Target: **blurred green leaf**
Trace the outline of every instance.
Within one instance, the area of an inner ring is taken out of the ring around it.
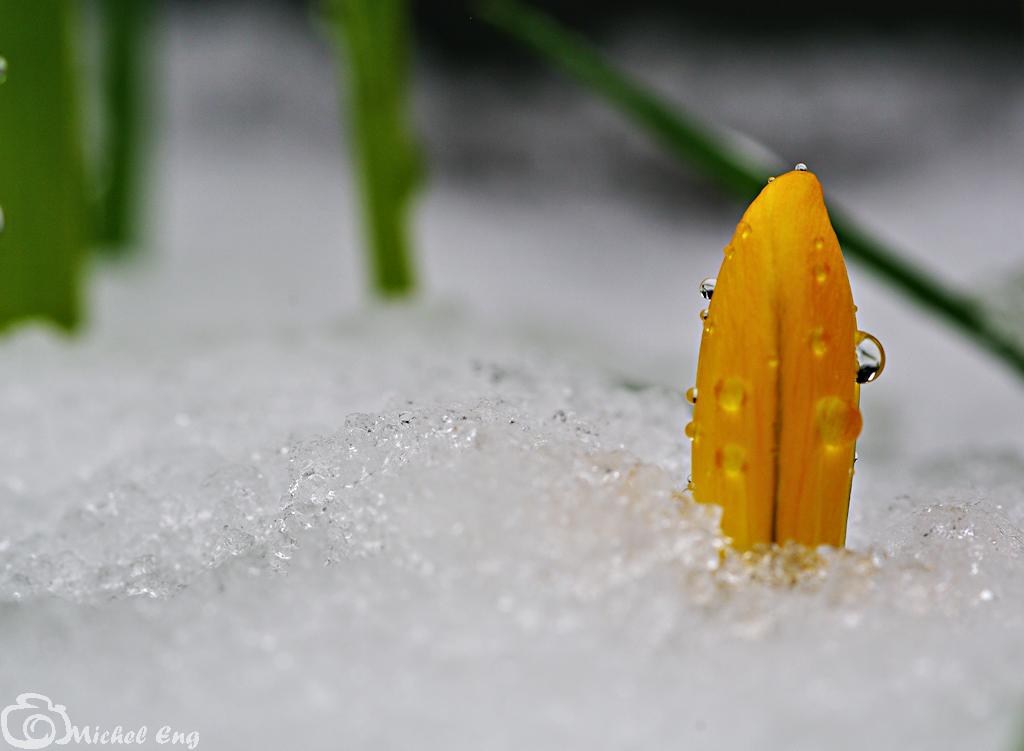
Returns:
[[[145,97],[148,81],[147,51],[149,44],[148,21],[153,8],[150,0],[102,0],[103,44],[102,66],[103,146],[100,160],[101,174],[96,229],[101,252],[120,255],[130,249],[137,236],[142,190],[142,152],[144,144]]]
[[[673,105],[611,66],[584,38],[564,28],[549,17],[515,0],[486,0],[480,3],[481,17],[534,50],[537,54],[599,95],[651,135],[680,160],[697,169],[745,202],[751,201],[780,166],[759,164],[735,146],[724,134]],[[841,209],[829,207],[830,218],[846,254],[856,260],[907,297],[958,330],[1024,378],[1024,350],[995,323],[976,300],[946,286],[928,272],[905,259],[846,216]]]
[[[25,318],[41,318],[71,331],[80,321],[80,287],[89,231],[80,122],[78,81],[76,75],[73,36],[78,30],[75,0],[0,0],[0,54],[8,63],[6,82],[0,85],[0,199],[5,225],[0,236],[0,329]]]
[[[412,133],[408,115],[408,83],[410,59],[409,10],[407,0],[326,0],[327,16],[343,73],[347,80],[347,111],[351,124],[352,147],[358,171],[373,289],[385,298],[405,296],[415,291],[416,277],[411,252],[408,226],[410,203],[421,176],[421,160]]]

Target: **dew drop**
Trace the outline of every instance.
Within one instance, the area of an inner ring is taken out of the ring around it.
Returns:
[[[819,285],[824,284],[827,279],[831,269],[827,262],[819,255],[814,261],[812,272],[813,277]],[[814,239],[813,244],[814,254],[817,255],[823,253],[825,246],[825,241],[823,237],[819,236]]]
[[[774,369],[778,368],[779,364],[779,360],[777,356],[772,355],[768,359],[767,364],[769,368]]]
[[[751,234],[752,230],[749,224],[745,222],[740,222],[737,228],[737,233],[741,239],[746,240]]]
[[[709,301],[712,299],[716,284],[716,277],[708,277],[701,281],[699,288],[699,292],[703,298]]]
[[[703,331],[705,335],[711,335],[714,330],[714,326],[709,316],[705,323]]]
[[[688,388],[685,394],[686,401],[691,404],[696,404],[698,396],[698,392],[696,386],[691,386],[693,387]]]
[[[767,182],[769,183],[773,182],[776,178],[773,176],[769,176]]]
[[[858,331],[855,338],[856,348],[857,368],[856,381],[860,384],[873,382],[880,376],[885,366],[885,352],[879,340],[868,332]]]
[[[723,253],[726,260],[731,259],[734,254],[734,249],[731,243],[724,248]]]
[[[813,275],[815,280],[818,285],[823,285],[827,280],[830,270],[828,264],[824,263],[816,263],[813,269]]]
[[[818,400],[816,407],[816,420],[819,438],[824,446],[828,449],[834,450],[839,449],[854,442],[860,433],[862,426],[862,418],[858,408],[851,403],[836,396],[828,396]]]
[[[808,169],[807,165],[804,163],[800,162],[795,165],[794,170],[797,171],[807,171]]]
[[[716,451],[715,458],[716,465],[719,469],[723,470],[728,477],[735,478],[746,470],[746,452],[742,446],[734,443],[729,443]]]
[[[736,413],[743,406],[746,396],[746,389],[744,383],[741,379],[733,377],[718,380],[715,386],[715,398],[720,407],[727,412],[732,413]]]
[[[699,317],[701,321],[706,321],[708,317],[709,313],[708,309],[704,307],[699,313]]]
[[[696,489],[693,481],[692,475],[688,475],[687,478],[686,490],[692,492]]]
[[[684,433],[686,437],[692,440],[696,440],[697,436],[697,429],[696,425],[694,421],[689,421],[686,425],[684,429]]]
[[[822,358],[826,353],[828,349],[827,336],[821,326],[813,328],[810,335],[810,344],[812,352],[816,358]]]

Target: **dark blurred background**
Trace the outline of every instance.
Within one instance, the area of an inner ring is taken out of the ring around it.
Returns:
[[[828,32],[856,30],[882,32],[948,28],[961,35],[1021,37],[1023,12],[1021,3],[1009,1],[974,4],[913,2],[897,3],[874,0],[852,3],[772,3],[743,1],[724,3],[684,3],[665,0],[637,0],[633,2],[570,0],[540,0],[532,5],[577,28],[598,32],[648,16],[654,17],[669,30],[691,31],[696,28],[710,33],[751,34],[809,30]],[[417,25],[426,41],[454,57],[498,57],[508,52],[511,46],[497,35],[482,34],[472,22],[472,3],[461,0],[422,0],[415,4]],[[281,0],[297,8],[306,5],[301,0]]]
[[[853,3],[770,3],[739,0],[728,3],[685,3],[668,0],[633,0],[629,2],[606,0],[538,0],[532,4],[565,22],[584,29],[599,30],[611,24],[633,21],[645,15],[656,15],[666,23],[688,27],[697,24],[705,28],[749,32],[814,28],[826,30],[856,28],[874,31],[884,31],[946,27],[962,34],[1020,36],[1024,28],[1022,3],[1011,0],[972,3],[886,2],[882,0],[863,0]],[[414,5],[418,28],[429,42],[455,56],[494,56],[500,48],[509,46],[498,35],[482,33],[472,22],[473,14],[472,3],[465,0],[418,0]],[[283,6],[305,13],[317,0],[252,0],[244,5]],[[173,0],[180,5],[208,6],[217,4],[219,0]],[[220,4],[242,4],[235,0],[220,0]]]

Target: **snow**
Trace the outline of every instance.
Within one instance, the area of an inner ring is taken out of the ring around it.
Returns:
[[[329,59],[281,20],[233,11],[219,21],[176,15],[167,41],[168,105],[150,260],[133,268],[98,269],[95,322],[79,342],[31,328],[0,342],[0,620],[0,705],[32,690],[65,704],[75,724],[197,728],[203,748],[1008,749],[1024,724],[1024,683],[1018,657],[1024,642],[1024,466],[1020,388],[1007,374],[853,269],[862,323],[885,342],[891,360],[879,383],[864,388],[865,429],[855,481],[849,548],[744,559],[723,546],[713,509],[692,504],[683,493],[689,464],[683,390],[692,383],[702,277],[713,274],[735,210],[685,202],[678,217],[562,184],[541,198],[515,197],[440,173],[424,203],[419,232],[430,293],[412,306],[380,307],[362,301],[356,226],[335,131]],[[933,218],[965,236],[970,212],[936,175],[970,166],[964,181],[1001,186],[979,223],[1001,222],[1019,239],[1021,219],[998,210],[1021,199],[1019,169],[975,142],[949,152],[942,141],[937,158],[846,182],[843,196],[909,246],[936,242],[935,259],[953,262],[961,245],[933,229]],[[912,56],[889,86],[915,90],[928,69]],[[445,92],[448,73],[429,68],[428,89]],[[978,259],[986,273],[1010,259]],[[1023,102],[1020,82],[1003,99]]]

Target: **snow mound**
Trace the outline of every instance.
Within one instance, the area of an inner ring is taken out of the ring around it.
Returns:
[[[209,748],[481,748],[822,748],[997,748],[1015,732],[1022,678],[1013,661],[1024,625],[1020,469],[1012,457],[971,458],[972,476],[943,463],[963,484],[937,492],[896,467],[881,490],[856,485],[852,551],[785,549],[741,556],[729,551],[717,529],[717,509],[694,504],[684,492],[689,451],[681,431],[688,408],[677,389],[627,386],[589,363],[585,353],[479,328],[446,311],[415,308],[373,313],[330,330],[260,340],[187,341],[128,356],[117,342],[95,339],[74,347],[27,335],[7,342],[0,433],[15,450],[1,461],[0,611],[9,649],[0,681],[2,695],[41,690],[66,705],[77,723],[174,722],[198,729]]]

